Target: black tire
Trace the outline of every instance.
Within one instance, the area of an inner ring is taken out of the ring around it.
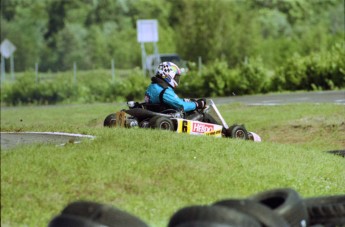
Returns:
[[[328,153],[329,153],[341,156],[345,158],[345,150],[331,150],[333,151],[328,151]]]
[[[168,118],[160,116],[155,116],[150,119],[149,124],[150,127],[155,129],[166,130],[173,131],[175,130],[173,122]]]
[[[257,194],[249,198],[249,199],[259,203],[268,207],[281,216],[287,221],[289,225],[294,226],[308,226],[309,220],[307,209],[303,199],[299,195],[295,190],[288,188],[282,188],[280,189],[276,189],[263,192]]]
[[[215,203],[212,205],[224,206],[241,212],[249,215],[259,221],[262,225],[262,226],[271,227],[289,227],[289,225],[285,219],[269,208],[261,204],[251,200],[229,199],[225,200],[222,200]]]
[[[54,218],[49,222],[48,227],[101,227],[103,226],[104,227],[104,225],[98,224],[91,221],[85,218],[72,215],[59,215]]]
[[[180,225],[176,226],[177,227],[237,227],[233,225],[232,225],[216,223],[212,222],[213,223],[207,222],[200,222],[196,221],[194,222],[190,222],[184,223]]]
[[[147,227],[148,225],[139,218],[128,213],[111,206],[106,205],[93,202],[85,201],[77,201],[72,203],[65,207],[61,214],[64,215],[73,215],[79,217],[85,218],[95,223],[105,225],[111,227],[111,226],[124,227],[130,226],[133,227]]]
[[[116,114],[114,113],[110,114],[105,118],[103,125],[105,127],[115,127],[116,121]]]
[[[185,207],[179,210],[171,217],[167,227],[177,227],[208,226],[221,226],[225,227],[230,226],[250,226],[254,227],[257,226],[259,227],[261,225],[256,220],[249,216],[241,212],[224,207],[220,206],[202,206],[197,205],[193,206]]]
[[[305,203],[307,208],[310,220],[310,224],[321,224],[327,226],[345,226],[345,195],[339,195],[337,196],[317,197],[305,199]]]
[[[228,129],[228,133],[226,134],[229,134],[231,138],[247,140],[249,139],[248,135],[248,131],[246,129],[243,125],[234,125],[232,126]]]
[[[149,128],[150,126],[149,124],[149,120],[146,119],[144,120],[139,123],[139,127],[142,128]]]

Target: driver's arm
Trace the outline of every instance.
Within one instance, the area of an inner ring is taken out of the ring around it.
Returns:
[[[177,109],[182,109],[186,112],[192,111],[196,109],[196,107],[197,107],[195,102],[187,102],[177,96],[177,95],[173,90],[169,88],[164,92],[163,99],[164,103],[165,103]]]

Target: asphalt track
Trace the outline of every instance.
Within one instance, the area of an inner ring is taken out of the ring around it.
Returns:
[[[62,146],[68,143],[80,143],[84,139],[94,139],[94,136],[88,135],[76,134],[57,132],[1,132],[1,150],[6,150],[22,145],[35,143],[46,144],[54,144],[58,146]]]
[[[345,89],[340,91],[305,92],[287,93],[244,96],[238,96],[234,95],[230,97],[212,98],[216,104],[243,103],[249,105],[282,105],[292,103],[332,103],[342,105],[344,105],[344,113],[345,111]],[[1,151],[10,149],[20,145],[36,143],[48,143],[58,145],[63,145],[67,143],[80,143],[84,138],[93,139],[94,137],[90,135],[75,134],[56,132],[1,132]]]
[[[260,95],[244,96],[238,96],[234,95],[229,97],[215,98],[213,99],[216,104],[239,103],[244,103],[250,105],[279,105],[293,103],[333,103],[338,104],[345,105],[345,89],[340,91],[331,91],[309,92],[297,92],[293,93],[271,94]]]

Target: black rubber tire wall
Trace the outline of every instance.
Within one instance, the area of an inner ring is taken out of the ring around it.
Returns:
[[[104,227],[104,225],[98,224],[91,221],[86,218],[72,215],[60,215],[52,219],[48,225],[48,227]]]
[[[137,217],[131,214],[108,205],[105,205],[93,202],[85,201],[78,201],[72,203],[65,207],[61,214],[64,215],[72,215],[85,218],[96,223],[108,226],[127,227],[129,226],[134,227],[147,227],[147,224]]]
[[[262,225],[262,226],[271,227],[289,227],[289,225],[285,219],[269,208],[257,202],[251,200],[243,199],[244,200],[236,199],[225,199],[227,200],[222,200],[215,203],[214,204],[214,205],[223,206],[234,209],[251,216],[252,217],[259,221]]]
[[[185,226],[183,227],[192,226],[209,226],[216,225],[228,226],[245,227],[249,226],[256,227],[261,227],[260,223],[248,215],[235,210],[230,209],[222,206],[205,206],[198,205],[192,206],[185,207],[181,209],[174,213],[169,222],[168,227],[178,227]]]
[[[338,196],[333,196],[321,197],[309,198],[305,199],[305,203],[307,208],[310,220],[310,224],[320,224],[328,226],[345,226],[345,195],[340,195]]]
[[[295,190],[288,188],[280,188],[282,189],[277,189],[265,191],[257,194],[249,198],[254,201],[258,202],[268,207],[284,218],[291,226],[308,226],[309,221],[308,212],[304,201]]]

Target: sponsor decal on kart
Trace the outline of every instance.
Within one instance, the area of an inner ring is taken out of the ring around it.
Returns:
[[[205,133],[206,135],[213,136],[221,136],[221,134],[222,130],[214,130],[216,131],[206,132]]]
[[[207,132],[214,131],[214,129],[213,125],[211,125],[199,122],[193,122],[192,127],[192,132],[203,133]]]
[[[177,119],[178,126],[177,128],[177,132],[180,133],[184,133],[196,135],[206,135],[218,137],[221,137],[222,126],[220,125],[213,124],[200,122],[183,119]]]

